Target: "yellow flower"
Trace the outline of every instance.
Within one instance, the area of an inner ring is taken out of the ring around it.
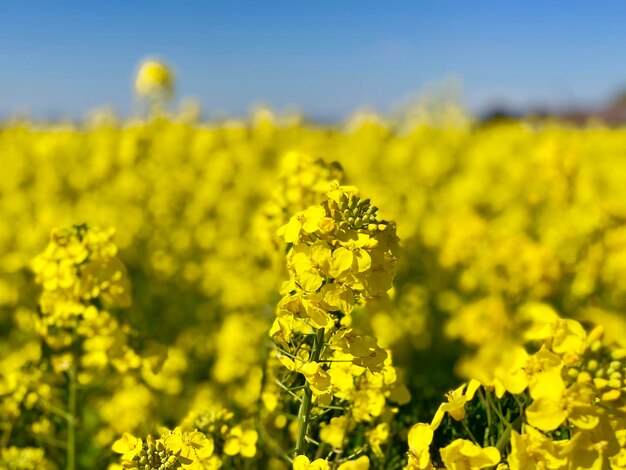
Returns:
[[[373,429],[367,432],[367,439],[369,444],[374,452],[377,456],[382,457],[383,453],[381,448],[381,444],[385,443],[389,438],[390,432],[389,423],[380,423]]]
[[[526,411],[526,416],[530,425],[542,430],[547,431],[556,429],[564,422],[567,417],[567,412],[563,403],[563,399],[565,392],[565,384],[561,376],[561,368],[553,368],[542,373],[537,379],[537,381],[531,391],[531,395],[534,401]]]
[[[384,366],[384,363],[389,354],[383,349],[379,347],[375,338],[368,336],[357,335],[348,329],[339,332],[332,337],[330,341],[330,347],[335,350],[349,355],[353,357],[353,364],[366,368],[372,372],[381,372]]]
[[[544,372],[555,369],[561,370],[563,363],[560,357],[544,346],[543,345],[540,350],[528,358],[525,368],[531,394],[538,381]]]
[[[316,395],[321,395],[329,392],[331,381],[329,374],[325,371],[319,363],[315,362],[308,362],[297,368],[296,370],[304,375],[311,388],[312,392]]]
[[[580,429],[593,429],[599,423],[599,415],[592,405],[595,395],[589,383],[574,383],[567,389],[561,375],[560,368],[553,368],[540,374],[534,386],[531,390],[531,397],[535,400],[526,410],[526,416],[529,424],[543,431],[551,431],[557,429],[567,418]]]
[[[501,363],[494,372],[495,378],[496,396],[501,399],[505,391],[515,394],[520,394],[525,390],[528,385],[528,379],[526,371],[524,369],[527,363],[529,356],[525,349],[519,346],[514,346],[501,352],[502,356]]]
[[[141,64],[136,77],[135,84],[135,90],[138,95],[143,96],[152,96],[162,94],[167,97],[172,96],[174,89],[174,75],[171,69],[165,63],[155,60],[147,60]]]
[[[610,456],[616,455],[619,451],[620,447],[615,436],[615,431],[608,425],[604,426],[598,426],[599,429],[575,431],[572,437],[567,443],[562,452],[568,459],[571,469],[585,469],[600,470],[608,468],[608,461]],[[616,470],[620,467],[611,466],[611,470]]]
[[[584,346],[585,346],[586,332],[580,323],[571,319],[564,319],[557,321],[553,328],[552,350],[556,353],[561,355],[572,354],[577,355],[581,353]]]
[[[165,446],[177,455],[179,461],[184,468],[189,468],[193,469],[196,467],[201,468],[200,464],[203,460],[208,459],[213,455],[214,447],[214,441],[199,431],[194,431],[190,433],[182,432],[180,428],[176,428],[163,439]]]
[[[432,468],[429,449],[433,439],[434,433],[433,429],[430,424],[418,423],[411,428],[408,435],[409,455],[409,468],[412,470],[429,470]]]
[[[348,461],[341,464],[337,467],[337,470],[368,470],[370,467],[370,461],[367,456],[363,455],[355,460]]]
[[[278,230],[278,235],[282,237],[286,243],[297,243],[300,239],[301,232],[305,232],[307,235],[313,233],[320,229],[320,223],[326,217],[326,212],[322,206],[316,205],[304,210],[290,218],[289,222]]]
[[[457,439],[440,451],[442,460],[447,469],[452,470],[478,470],[496,465],[500,460],[500,454],[497,448],[491,447],[481,448],[469,440],[461,439]]]
[[[536,339],[543,340],[548,347],[555,353],[562,357],[564,361],[567,365],[573,365],[577,363],[587,344],[586,339],[587,335],[584,329],[580,323],[571,319],[560,319],[538,326],[533,330],[528,332],[527,337],[530,339]]]
[[[354,254],[349,249],[342,247],[337,247],[332,253],[331,260],[330,258],[329,263],[328,274],[335,278],[339,278],[347,271],[351,268],[354,260]]]
[[[353,399],[353,412],[354,418],[358,421],[371,421],[372,419],[381,415],[384,409],[386,402],[385,397],[381,390],[375,389],[367,389],[363,390],[358,390]]]
[[[455,390],[448,393],[446,397],[448,401],[440,405],[433,418],[431,423],[432,429],[437,429],[446,413],[448,413],[457,421],[461,420],[466,416],[465,404],[473,399],[474,395],[480,386],[479,382],[475,380],[470,380],[469,384],[464,384]]]
[[[123,454],[121,458],[125,460],[131,461],[141,452],[143,443],[141,439],[135,437],[128,433],[124,433],[123,437],[114,442],[112,446],[112,450],[117,453]]]
[[[224,454],[231,456],[240,455],[247,458],[251,458],[255,456],[256,452],[256,443],[258,439],[258,433],[253,429],[245,425],[237,425],[232,428],[226,438],[224,446]]]
[[[323,423],[321,424],[320,437],[321,441],[329,444],[336,449],[342,449],[344,444],[344,440],[347,429],[348,419],[346,416],[340,416],[338,417],[332,417],[329,424]]]
[[[312,463],[307,456],[303,455],[298,455],[293,461],[293,470],[330,470],[330,466],[328,461],[320,458],[315,460]]]
[[[324,280],[319,268],[319,261],[322,261],[323,252],[326,251],[330,256],[330,248],[327,246],[325,251],[322,243],[314,247],[304,244],[295,245],[292,249],[291,259],[288,265],[293,269],[295,276],[295,280],[301,288],[308,292],[315,292],[321,287]]]
[[[332,312],[339,311],[345,314],[350,314],[355,304],[355,296],[353,291],[347,286],[337,283],[330,283],[322,286],[320,292],[325,307]]]
[[[285,332],[284,336],[289,337],[291,333],[296,332],[297,328],[294,319],[299,319],[314,328],[329,328],[334,325],[334,321],[331,315],[321,307],[321,300],[317,294],[305,296],[302,292],[294,295],[286,295],[279,303],[279,313],[278,311],[279,324],[272,328],[272,333],[280,327],[292,330]]]
[[[331,364],[331,366],[327,371],[330,377],[333,390],[333,395],[338,398],[345,399],[349,398],[355,389],[354,379],[362,369],[353,365],[349,362],[336,362]],[[351,361],[352,357],[350,355],[338,353],[336,352],[332,357],[333,360],[342,361]],[[356,371],[353,369],[360,369],[360,371]]]
[[[523,435],[513,430],[511,436],[511,452],[508,457],[509,466],[511,470],[531,470],[537,468],[544,468],[552,470],[566,469],[567,458],[562,455],[562,450],[567,441],[554,441],[531,426],[525,426]]]

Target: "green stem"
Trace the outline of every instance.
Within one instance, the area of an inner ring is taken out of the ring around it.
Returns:
[[[506,428],[496,444],[496,447],[501,454],[509,443],[512,430],[520,431],[523,420],[523,415],[520,415],[509,425]]]
[[[338,460],[340,463],[349,461],[359,456],[365,452],[366,451],[362,448],[356,449],[353,453],[346,457]]]
[[[480,400],[482,404],[485,409],[487,420],[487,426],[485,429],[483,439],[483,445],[485,445],[485,441],[489,445],[493,445],[492,432],[492,421],[491,408],[486,399],[481,389],[478,389],[478,395]]]
[[[66,449],[67,445],[68,444],[64,441],[51,437],[43,435],[38,435],[30,433],[32,434],[35,439],[51,446],[63,449]]]
[[[279,353],[286,356],[291,358],[295,360],[298,360],[302,362],[306,362],[303,359],[288,352],[281,348],[274,346],[275,350]]]
[[[298,401],[302,402],[303,399],[302,399],[296,395],[293,391],[284,385],[280,380],[276,379],[275,378],[275,383],[294,398]]]
[[[76,424],[77,400],[76,365],[74,364],[68,371],[68,409],[67,424],[68,428],[67,433],[67,470],[75,470],[76,444]]]
[[[312,443],[318,446],[322,445],[321,444],[320,442],[310,437],[306,436],[305,435],[305,440],[308,442]]]
[[[306,382],[303,395],[298,414],[298,426],[295,455],[303,455],[306,442],[306,434],[309,422],[309,416],[311,408],[312,392],[308,382]],[[312,362],[316,362],[319,360],[323,346],[324,340],[324,328],[317,329],[310,360]]]
[[[318,405],[318,408],[325,410],[331,410],[346,411],[346,407],[327,405]]]
[[[8,423],[6,428],[4,431],[0,440],[0,448],[4,448],[7,447],[10,439],[13,428],[13,424],[12,423]]]
[[[56,406],[47,400],[41,397],[40,396],[36,404],[44,410],[50,412],[68,422],[71,418],[71,415],[66,411]]]
[[[495,413],[501,421],[505,426],[510,426],[511,424],[503,415],[500,408],[499,402],[495,403],[489,392],[486,392],[486,396],[488,401],[492,407]]]
[[[468,434],[471,440],[478,445],[480,445],[479,441],[476,439],[469,427],[466,421],[466,418],[463,418],[461,422],[463,427]]]

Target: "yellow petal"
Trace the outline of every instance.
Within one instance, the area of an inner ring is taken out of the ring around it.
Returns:
[[[298,240],[301,228],[301,224],[298,219],[294,215],[287,224],[281,227],[278,232],[278,235],[283,237],[286,243],[296,243]]]
[[[564,422],[567,417],[567,413],[563,409],[563,407],[559,401],[556,401],[546,396],[542,396],[533,402],[526,411],[526,416],[529,424],[543,431],[551,431],[556,429]]]
[[[309,470],[310,466],[310,461],[307,456],[303,455],[298,455],[293,461],[293,470]]]
[[[371,268],[372,262],[371,258],[369,254],[366,250],[360,249],[353,254],[357,262],[358,272],[363,272],[367,271]]]
[[[350,314],[355,303],[355,299],[354,294],[350,288],[334,283],[324,285],[321,289],[321,292],[324,303],[326,304],[330,311],[340,311],[346,314]]]
[[[309,292],[315,292],[320,288],[323,282],[323,279],[318,270],[314,266],[306,252],[299,252],[294,254],[291,261],[291,265],[293,266],[296,273],[297,281],[303,289]]]
[[[354,258],[354,256],[352,252],[346,248],[342,247],[338,247],[332,254],[331,263],[329,271],[330,275],[335,278],[339,277],[349,269],[352,265]]]
[[[410,449],[414,454],[421,455],[422,452],[427,451],[432,441],[434,434],[433,428],[429,424],[419,423],[414,425],[409,432],[408,439],[408,444]]]

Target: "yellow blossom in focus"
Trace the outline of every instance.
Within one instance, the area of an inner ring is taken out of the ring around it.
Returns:
[[[526,416],[530,425],[544,431],[556,430],[567,418],[577,426],[584,429],[592,429],[599,423],[599,416],[593,408],[594,394],[589,383],[580,382],[566,387],[559,368],[553,368],[541,374],[531,392],[534,402],[526,409]]]
[[[431,462],[429,448],[432,442],[434,434],[433,428],[428,424],[422,423],[418,423],[411,428],[408,435],[409,455],[409,459],[408,468],[411,470],[429,470],[433,468]]]
[[[526,426],[523,434],[519,434],[517,431],[513,430],[511,436],[511,452],[508,458],[508,462],[511,470],[530,470],[538,468],[543,468],[553,470],[566,469],[567,459],[561,454],[566,441],[554,442],[549,438],[537,430],[530,426]]]
[[[113,443],[112,448],[114,452],[122,454],[122,460],[132,460],[138,455],[142,448],[142,440],[133,436],[128,433],[124,433],[123,437]]]
[[[478,446],[470,441],[463,439],[457,439],[449,445],[441,449],[441,459],[448,470],[478,470],[496,465],[500,460],[500,454],[496,447],[490,447],[482,448]]]
[[[437,429],[446,413],[448,413],[457,421],[461,420],[466,416],[465,404],[472,399],[474,395],[480,386],[479,382],[475,380],[471,380],[468,384],[464,384],[460,387],[446,394],[447,402],[440,405],[433,418],[431,425],[433,429]]]

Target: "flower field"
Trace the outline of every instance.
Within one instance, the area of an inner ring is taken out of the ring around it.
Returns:
[[[321,125],[260,109],[243,121],[203,122],[189,108],[173,114],[154,107],[144,117],[122,121],[103,112],[84,124],[39,124],[15,119],[0,126],[0,414],[0,469],[344,469],[626,469],[626,130],[595,125],[579,128],[553,122],[474,123],[453,107],[422,109],[393,120],[361,112],[343,125]]]

